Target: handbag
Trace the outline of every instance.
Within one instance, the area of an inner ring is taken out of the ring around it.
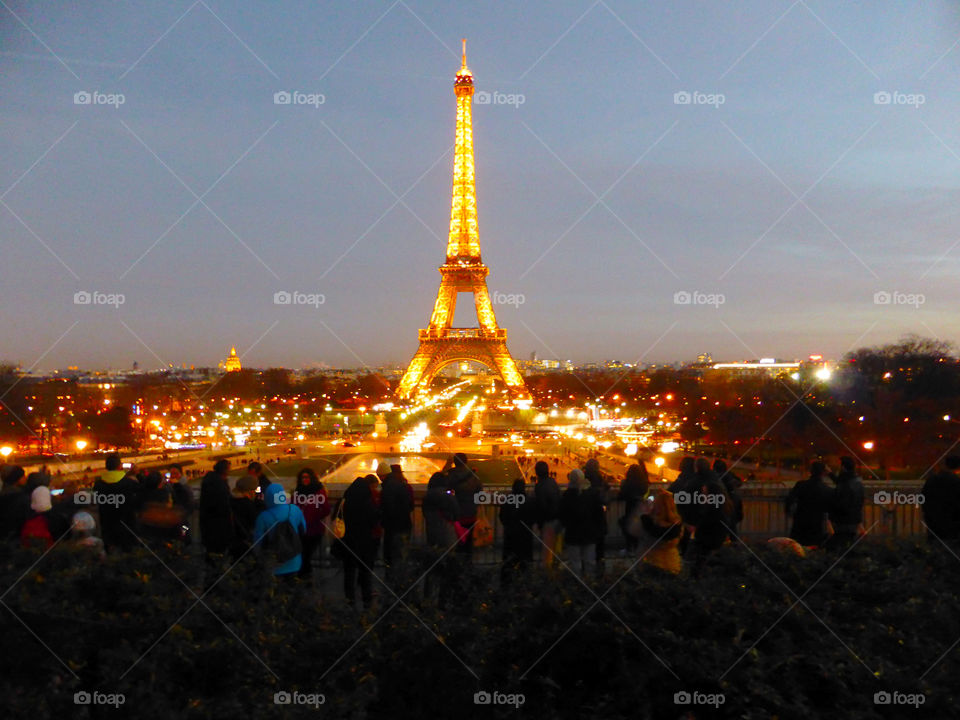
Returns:
[[[346,532],[345,523],[343,517],[343,512],[344,500],[341,500],[337,507],[332,526],[331,531],[334,538],[341,539],[345,536],[345,530]]]
[[[479,548],[490,546],[494,540],[494,532],[493,528],[489,522],[485,517],[481,516],[477,519],[472,529],[473,535],[473,546]]]

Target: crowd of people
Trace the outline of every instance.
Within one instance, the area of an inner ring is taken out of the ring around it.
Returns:
[[[310,466],[299,471],[292,493],[268,478],[261,463],[249,462],[245,474],[230,484],[230,462],[220,459],[202,479],[198,499],[179,465],[145,471],[126,465],[116,453],[106,456],[104,471],[91,487],[51,490],[49,474],[24,472],[19,466],[3,466],[0,499],[0,538],[45,551],[61,540],[100,556],[158,544],[189,546],[198,540],[213,577],[252,555],[263,562],[278,582],[309,581],[325,547],[343,566],[343,593],[350,604],[356,603],[357,587],[364,607],[374,602],[372,571],[381,557],[387,582],[399,585],[414,572],[425,578],[425,594],[442,603],[457,594],[460,572],[470,562],[475,548],[491,545],[495,533],[481,505],[494,504],[502,531],[501,584],[508,585],[537,560],[546,569],[561,563],[584,579],[603,574],[607,553],[608,513],[615,499],[623,514],[615,520],[623,536],[622,556],[635,559],[644,571],[677,574],[687,565],[696,577],[711,553],[725,544],[737,542],[743,516],[742,482],[722,460],[683,457],[675,482],[653,488],[644,463],[631,464],[619,482],[603,473],[595,457],[569,471],[562,489],[547,461],[536,461],[530,483],[517,477],[508,493],[487,493],[465,454],[456,454],[430,478],[421,501],[425,546],[412,553],[415,495],[398,459],[377,464],[376,473],[355,478],[336,504],[330,503],[326,487]],[[821,460],[811,463],[809,477],[796,483],[787,496],[785,509],[791,521],[790,538],[777,538],[803,554],[808,549],[844,550],[864,532],[864,485],[853,458],[842,457],[836,471]],[[932,537],[948,542],[960,539],[960,457],[947,457],[942,470],[928,475],[922,490],[924,520]]]

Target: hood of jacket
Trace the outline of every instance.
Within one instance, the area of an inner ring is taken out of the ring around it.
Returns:
[[[267,509],[273,508],[279,505],[283,505],[287,504],[288,500],[286,493],[283,488],[279,483],[271,483],[266,486],[264,493],[264,502]]]

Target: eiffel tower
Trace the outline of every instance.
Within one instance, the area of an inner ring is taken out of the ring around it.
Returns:
[[[498,326],[486,284],[488,269],[481,259],[477,218],[472,126],[472,97],[474,93],[473,77],[467,65],[464,39],[462,65],[456,74],[454,85],[457,109],[450,230],[445,263],[439,267],[442,278],[432,316],[428,328],[419,330],[419,348],[403,376],[397,391],[399,398],[409,398],[418,391],[426,389],[439,371],[448,364],[460,361],[477,361],[498,372],[504,384],[514,396],[526,396],[525,383],[506,345],[506,330]],[[452,324],[459,291],[473,293],[479,328],[453,328]]]

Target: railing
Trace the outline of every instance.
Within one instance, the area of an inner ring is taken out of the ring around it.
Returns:
[[[738,532],[746,540],[764,540],[769,538],[789,535],[791,522],[785,511],[785,500],[790,488],[764,486],[742,490],[744,517]],[[872,484],[865,486],[864,528],[870,530],[870,536],[898,537],[906,538],[926,535],[921,507],[914,505],[879,505],[874,503],[874,493],[879,490],[908,492],[917,492],[918,488],[900,485],[896,487]],[[478,507],[479,514],[489,522],[494,531],[494,542],[492,546],[473,549],[473,560],[480,564],[499,563],[502,557],[503,528],[498,519],[499,506],[487,505]],[[607,502],[607,524],[606,545],[608,558],[623,548],[625,540],[618,521],[625,512],[622,501],[613,499]],[[413,517],[412,546],[425,546],[425,530],[420,501],[422,490],[418,485],[415,489],[417,496]],[[543,547],[536,539],[533,544],[535,559],[540,557]],[[509,492],[509,487],[488,487],[488,491]],[[653,483],[650,490],[657,489],[663,485]],[[617,496],[614,488],[610,496]],[[336,499],[331,497],[330,502],[335,503]]]
[[[426,340],[455,339],[470,338],[493,339],[505,339],[506,335],[506,331],[502,329],[489,330],[484,328],[450,328],[440,329],[428,328],[419,330],[419,340]]]

